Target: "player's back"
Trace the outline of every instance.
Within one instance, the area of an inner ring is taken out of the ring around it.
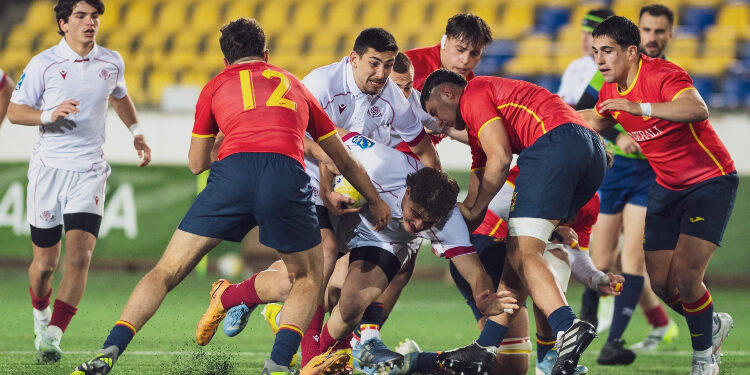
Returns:
[[[247,63],[242,63],[229,66],[205,86],[201,95],[196,113],[196,122],[203,116],[210,115],[217,126],[226,135],[219,152],[219,160],[235,152],[272,152],[286,154],[302,163],[303,136],[307,129],[316,141],[321,135],[314,125],[330,121],[318,106],[316,110],[312,105],[317,105],[309,92],[295,76],[282,69],[262,61]],[[209,107],[210,111],[201,111],[201,105]]]

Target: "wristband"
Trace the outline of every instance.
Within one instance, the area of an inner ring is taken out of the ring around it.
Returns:
[[[144,134],[142,130],[138,125],[138,123],[134,123],[128,127],[128,129],[134,137],[139,135],[143,135]]]
[[[47,110],[43,110],[40,117],[40,120],[43,125],[50,124],[53,122],[52,119],[52,114],[54,111],[54,109],[49,109]]]
[[[651,103],[640,103],[640,107],[642,112],[642,116],[649,117],[651,117],[652,107]]]

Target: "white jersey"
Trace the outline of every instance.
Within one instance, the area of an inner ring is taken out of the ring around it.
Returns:
[[[577,104],[594,75],[598,69],[592,56],[584,56],[571,62],[567,67],[562,76],[559,90],[557,94],[568,104],[573,106]]]
[[[417,238],[429,239],[436,254],[448,258],[474,252],[467,226],[457,206],[439,223],[430,229],[417,233],[412,233],[405,230],[403,226],[402,201],[406,191],[406,176],[424,167],[419,161],[385,145],[377,143],[361,135],[350,133],[344,139],[344,143],[351,153],[360,163],[368,174],[381,198],[387,203],[391,210],[392,220],[383,231],[375,231],[366,209],[357,214],[352,214],[332,219],[337,236],[350,249],[368,246],[378,247],[397,255],[403,261],[401,254],[416,251],[409,243]]]
[[[102,147],[105,141],[105,125],[109,96],[120,99],[127,95],[124,77],[124,63],[122,57],[117,52],[95,45],[87,56],[80,56],[72,50],[63,37],[59,44],[33,57],[24,70],[10,100],[15,104],[26,105],[43,110],[53,109],[64,101],[72,99],[79,102],[79,113],[73,114],[57,123],[40,126],[38,140],[32,152],[31,164],[40,164],[48,167],[82,172],[100,168],[105,164]],[[75,125],[70,131],[66,128],[71,125]]]
[[[436,120],[422,109],[420,100],[421,94],[420,92],[413,88],[408,99],[408,102],[419,119],[423,127],[428,129],[436,133],[444,133],[445,129],[437,124]],[[387,145],[391,147],[395,147],[403,141],[398,133],[392,128],[391,135],[391,140]]]
[[[391,145],[391,131],[399,135],[401,139],[411,143],[420,141],[425,134],[420,120],[396,84],[389,77],[380,93],[376,95],[367,94],[361,91],[355,82],[352,66],[347,55],[340,61],[314,70],[301,81],[315,97],[336,126],[351,131],[356,132],[383,144]],[[305,158],[306,169],[311,178],[317,179],[319,171],[317,159],[309,157]]]

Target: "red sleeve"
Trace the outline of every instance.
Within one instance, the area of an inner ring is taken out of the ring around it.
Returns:
[[[461,114],[464,121],[467,125],[467,130],[478,138],[482,128],[491,122],[498,119],[502,119],[492,98],[494,94],[488,81],[481,81],[474,80],[468,84],[461,98]]]
[[[602,111],[599,109],[602,102],[608,99],[607,94],[606,84],[599,90],[598,100],[596,104],[593,109],[595,113],[599,116],[604,118],[611,117],[612,117],[610,112],[608,111]]]
[[[300,86],[304,91],[309,110],[309,121],[307,130],[316,142],[319,142],[337,133],[336,127],[332,122],[327,114],[322,108],[319,103],[310,91],[308,90],[300,83]]]
[[[195,137],[203,138],[214,137],[218,134],[219,129],[212,111],[213,84],[213,80],[206,84],[201,92],[198,100],[196,106],[195,120],[192,135]]]
[[[661,82],[660,92],[661,92],[663,102],[671,102],[679,94],[689,89],[694,89],[692,80],[688,74],[682,69],[675,69],[666,74],[664,78]]]
[[[579,247],[583,250],[588,250],[590,243],[590,238],[593,228],[597,221],[600,207],[600,199],[597,192],[578,212],[578,217],[572,227],[577,232]]]

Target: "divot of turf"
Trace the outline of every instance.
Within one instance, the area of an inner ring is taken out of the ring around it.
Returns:
[[[199,348],[200,351],[194,352],[188,355],[173,355],[167,363],[168,368],[163,369],[165,375],[229,375],[234,374],[235,368],[234,359],[235,356],[225,353],[213,351],[210,353],[206,353],[203,348]],[[195,343],[191,342],[183,346],[195,351]]]

